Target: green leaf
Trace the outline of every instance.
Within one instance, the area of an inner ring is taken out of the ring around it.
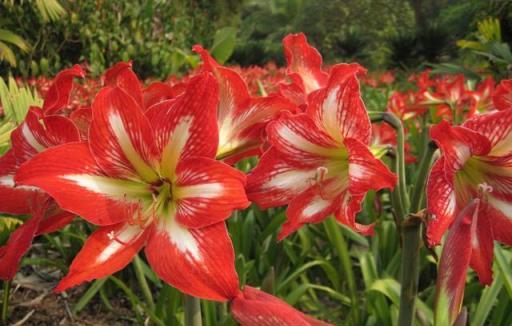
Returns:
[[[233,27],[226,27],[217,31],[215,34],[213,46],[211,47],[210,52],[215,59],[221,64],[225,63],[231,56],[234,50],[236,43],[237,29]]]

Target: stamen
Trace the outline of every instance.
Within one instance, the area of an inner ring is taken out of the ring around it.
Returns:
[[[316,177],[316,182],[320,185],[323,183],[328,172],[328,169],[325,167],[322,166],[317,168]]]

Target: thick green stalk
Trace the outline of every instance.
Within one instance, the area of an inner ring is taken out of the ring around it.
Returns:
[[[200,299],[195,297],[184,294],[184,302],[185,322],[185,326],[202,326],[202,321],[201,310]]]
[[[143,263],[141,259],[138,255],[136,255],[133,261],[134,271],[135,269],[135,274],[139,284],[140,288],[149,308],[153,310],[155,309],[155,305],[154,303],[152,294],[143,271]]]
[[[323,223],[330,241],[335,248],[340,260],[342,269],[348,285],[351,301],[351,312],[355,326],[360,323],[358,299],[357,289],[354,275],[346,241],[345,241],[339,225],[334,217],[330,217]]]
[[[9,300],[11,284],[11,281],[4,281],[3,291],[2,310],[2,317],[1,315],[2,321],[2,325],[7,325],[8,313]]]

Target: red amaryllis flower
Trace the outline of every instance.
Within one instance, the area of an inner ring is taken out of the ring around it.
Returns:
[[[466,122],[461,126],[454,127],[444,121],[431,128],[431,136],[441,150],[442,156],[434,163],[429,177],[427,190],[428,200],[428,209],[432,217],[428,225],[427,235],[430,245],[436,245],[459,212],[475,198],[480,199],[477,223],[477,234],[471,243],[472,249],[471,267],[477,272],[482,283],[489,284],[492,279],[491,265],[493,256],[493,239],[509,245],[512,245],[512,224],[511,220],[512,204],[512,189],[510,185],[512,181],[512,110],[505,110],[476,116]]]
[[[503,110],[512,109],[512,80],[502,80],[496,88],[492,98],[494,106],[497,110]]]
[[[242,292],[235,298],[231,301],[231,311],[234,318],[243,326],[273,326],[277,325],[286,326],[326,326],[331,325],[308,316],[295,309],[283,301],[271,295],[256,289],[252,287],[246,286]]]
[[[82,68],[78,65],[74,65],[72,68],[66,69],[60,72],[55,78],[45,97],[44,103],[42,108],[45,114],[49,115],[57,113],[65,107],[69,102],[73,85],[73,79],[76,77],[81,78],[85,78],[85,73]]]
[[[472,249],[471,243],[477,238],[477,216],[479,209],[480,201],[478,198],[473,200],[465,207],[460,211],[448,233],[442,253],[438,269],[438,275],[436,284],[435,309],[435,324],[440,325],[453,325],[457,318],[460,312],[463,299],[467,271],[470,262]]]
[[[359,84],[355,74],[349,65],[341,64],[333,68],[327,87],[315,93],[311,100],[306,113],[286,116],[270,123],[267,128],[271,147],[262,157],[258,165],[249,175],[247,189],[249,198],[263,208],[289,204],[287,211],[287,220],[279,236],[280,240],[306,223],[318,223],[334,212],[339,221],[365,234],[372,233],[372,227],[355,223],[355,215],[360,209],[360,204],[367,191],[393,187],[397,178],[389,171],[385,165],[374,157],[368,147],[371,136],[371,124],[360,95]]]
[[[230,163],[235,163],[242,158],[261,153],[260,147],[263,132],[267,123],[275,118],[283,111],[296,112],[296,106],[282,96],[276,95],[254,98],[250,97],[246,83],[236,71],[219,65],[202,46],[196,45],[193,50],[200,54],[203,60],[203,69],[212,73],[219,83],[220,99],[217,111],[217,121],[219,129],[219,144],[216,157]]]
[[[89,238],[71,265],[69,273],[60,283],[56,290],[61,291],[83,282],[109,275],[123,268],[143,246],[149,263],[161,278],[186,293],[211,300],[227,300],[238,292],[238,282],[233,262],[234,256],[233,248],[223,221],[229,216],[232,210],[247,207],[248,203],[244,190],[245,176],[240,172],[214,159],[218,141],[215,112],[218,101],[217,83],[211,75],[203,74],[189,81],[185,94],[176,99],[161,102],[145,112],[135,98],[116,86],[105,87],[96,97],[92,106],[92,118],[89,141],[71,143],[49,149],[38,155],[22,166],[16,176],[16,183],[40,187],[53,197],[62,208],[81,216],[88,221],[101,227]]]

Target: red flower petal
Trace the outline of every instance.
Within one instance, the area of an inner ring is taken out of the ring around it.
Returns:
[[[299,164],[308,165],[312,164],[317,165],[320,160],[342,158],[346,155],[337,143],[327,134],[316,127],[312,119],[305,114],[298,114],[293,116],[291,115],[284,116],[268,124],[267,131],[270,144],[271,144],[288,159],[295,161]]]
[[[457,206],[456,197],[453,185],[453,180],[448,180],[445,174],[444,167],[444,160],[441,156],[432,166],[427,183],[427,206],[429,214],[431,214],[431,218],[428,223],[427,230],[427,238],[430,246],[438,245],[440,242],[442,237],[454,219],[457,211]]]
[[[105,86],[119,87],[133,98],[137,103],[141,107],[143,107],[143,96],[140,82],[136,75],[132,69],[132,61],[128,62],[120,62],[115,65],[107,70],[105,74]]]
[[[218,101],[217,83],[211,75],[205,73],[191,79],[187,85],[187,91],[177,99],[165,101],[152,106],[152,108],[145,113],[154,129],[158,151],[161,155],[160,164],[163,175],[171,177],[179,161],[188,157],[205,157],[214,158],[217,150],[218,140],[218,134],[215,113]]]
[[[440,309],[447,310],[448,318],[445,322],[452,323],[457,317],[460,311],[463,298],[467,270],[469,266],[472,248],[471,243],[476,231],[476,220],[478,212],[479,200],[473,201],[461,211],[455,220],[453,225],[448,233],[441,257],[438,272],[438,277],[436,287],[435,309],[437,310],[436,315],[442,315]]]
[[[512,245],[512,205],[509,200],[506,201],[495,197],[491,194],[487,197],[488,201],[486,207],[485,213],[491,225],[493,235],[494,239],[510,246]]]
[[[140,106],[126,93],[122,89],[107,87],[99,92],[92,105],[93,117],[90,129],[89,140],[91,151],[102,169],[110,176],[133,179],[141,179],[150,182],[160,179],[154,170],[156,165],[157,153],[152,129]]]
[[[236,321],[243,326],[274,326],[278,325],[283,326],[328,326],[328,323],[317,320],[302,313],[278,298],[246,285],[244,290],[231,302],[231,312]]]
[[[59,230],[71,223],[74,218],[75,218],[75,214],[63,211],[59,211],[58,213],[44,218],[40,223],[36,233],[36,235],[39,235],[54,232]]]
[[[303,88],[306,94],[308,94],[324,86],[327,82],[328,76],[322,69],[322,58],[319,52],[307,42],[306,36],[303,33],[287,35],[283,40],[284,53],[287,63],[287,70],[288,74],[292,79],[299,77]]]
[[[87,143],[70,143],[51,148],[37,155],[32,159],[21,166],[16,175],[15,180],[16,184],[37,186],[54,198],[62,209],[83,217],[95,225],[110,225],[125,221],[133,214],[137,201],[131,201],[130,193],[134,192],[137,194],[145,190],[145,185],[130,181],[109,178],[103,174],[89,150]]]
[[[290,203],[286,211],[287,221],[283,225],[278,237],[279,241],[283,239],[300,228],[303,225],[307,223],[318,223],[322,221],[332,213],[339,207],[341,199],[339,195],[340,187],[339,182],[332,179],[325,182],[321,185],[316,185],[309,188],[309,189],[293,199]]]
[[[430,132],[431,137],[436,143],[441,150],[444,158],[445,172],[449,178],[464,165],[469,158],[474,155],[485,155],[490,151],[491,147],[490,141],[484,136],[468,128],[464,127],[452,126],[444,120],[438,124],[431,127]]]
[[[146,87],[143,91],[143,97],[144,109],[149,109],[153,105],[161,102],[167,100],[172,99],[178,96],[179,94],[174,88],[167,84],[160,82],[155,82]]]
[[[284,159],[282,154],[272,147],[263,155],[255,169],[248,174],[246,191],[249,199],[265,209],[271,207],[284,205],[313,185],[317,176],[317,166],[307,167],[297,166]]]
[[[464,123],[463,126],[472,130],[488,138],[491,144],[491,152],[487,155],[498,156],[508,155],[512,153],[512,110],[504,110],[506,111],[501,111],[478,115],[475,116]]]
[[[354,64],[349,65],[345,64],[341,64],[333,67],[328,86],[324,89],[310,96],[308,113],[313,119],[318,127],[340,143],[346,138],[354,138],[367,145],[370,141],[371,131],[371,123],[360,95],[359,84],[355,74],[365,71],[358,65]]]
[[[367,146],[355,139],[346,138],[344,143],[349,153],[349,160],[348,172],[350,180],[349,190],[351,194],[364,194],[370,190],[378,190],[386,188],[394,188],[397,181],[396,175],[391,172],[384,163],[374,157]]]
[[[24,121],[11,135],[13,149],[16,155],[17,162],[22,163],[29,159],[36,154],[50,147],[70,142],[79,141],[80,137],[78,130],[71,120],[62,116],[43,116],[38,108],[30,108]]]
[[[207,158],[190,158],[179,163],[177,170],[177,178],[173,190],[173,197],[177,202],[177,210],[176,221],[189,228],[197,228],[204,227],[227,219],[233,210],[247,208],[250,204],[247,199],[244,188],[246,176],[241,172],[223,163]]]
[[[30,247],[36,231],[44,213],[44,209],[43,205],[44,201],[44,197],[40,197],[41,200],[35,199],[31,204],[36,206],[32,208],[34,212],[33,216],[26,221],[11,234],[7,243],[3,248],[2,253],[0,256],[0,279],[7,280],[14,278],[19,266],[22,257]]]
[[[89,134],[89,128],[92,121],[92,112],[91,108],[87,107],[88,108],[81,108],[72,112],[69,117],[73,122],[79,131],[82,140],[88,140]]]
[[[507,110],[512,109],[512,80],[502,80],[496,89],[494,93],[492,98],[494,106],[498,110]]]
[[[0,158],[0,212],[18,215],[31,213],[30,201],[36,194],[41,192],[37,188],[24,186],[15,186],[14,180],[14,176],[18,168],[13,148],[11,149]]]
[[[48,115],[54,114],[60,111],[64,107],[68,104],[73,86],[73,77],[85,78],[85,73],[82,68],[78,65],[74,65],[72,68],[66,69],[60,72],[55,78],[50,88],[49,89],[44,101],[43,108],[44,113]]]
[[[364,198],[364,195],[358,194],[352,194],[348,191],[343,194],[341,202],[341,206],[335,216],[337,220],[341,223],[366,236],[373,235],[374,231],[374,224],[367,225],[361,224],[356,222],[356,217],[357,213],[361,211],[361,203]]]
[[[235,270],[234,261],[234,251],[224,223],[218,223],[201,229],[187,229],[174,220],[174,216],[166,216],[167,220],[162,220],[155,228],[149,239],[145,251],[148,261],[159,277],[182,292],[201,298],[218,301],[226,301],[234,297],[238,292],[238,277]]]
[[[70,267],[69,272],[60,282],[54,290],[60,292],[85,282],[111,275],[127,266],[144,245],[150,232],[142,229],[138,226],[125,223],[119,223],[119,224],[103,227],[99,229],[89,236],[83,247],[74,259]]]
[[[471,248],[471,253],[470,266],[477,272],[481,284],[486,285],[490,285],[492,282],[492,265],[493,259],[494,241],[490,221],[491,215],[487,213],[485,208],[486,204],[482,203],[478,212],[477,211],[478,216],[472,223],[476,223],[475,230],[472,235]]]

